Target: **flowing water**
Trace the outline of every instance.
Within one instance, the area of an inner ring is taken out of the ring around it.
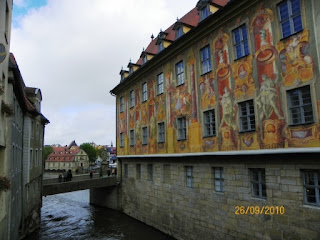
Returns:
[[[63,239],[70,240],[173,240],[173,239],[159,231],[122,213],[109,209],[89,205],[89,190],[88,190],[74,192],[54,195],[52,196],[43,197],[43,205],[41,213],[41,228],[24,240],[65,240]]]

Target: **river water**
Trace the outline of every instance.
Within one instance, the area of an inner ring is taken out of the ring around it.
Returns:
[[[25,239],[26,240],[92,240],[172,240],[174,239],[153,228],[122,213],[110,209],[93,206],[89,204],[89,190],[88,190],[74,192],[54,195],[52,196],[43,197],[43,206],[41,212],[41,225],[40,229]]]

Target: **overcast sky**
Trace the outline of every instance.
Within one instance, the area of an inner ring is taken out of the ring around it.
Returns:
[[[104,145],[111,142],[115,143],[115,98],[110,95],[109,91],[119,83],[121,66],[126,68],[130,59],[135,63],[138,59],[143,48],[149,44],[151,34],[157,35],[160,29],[164,30],[189,11],[196,6],[197,0],[123,0],[119,1],[109,0],[14,0],[13,20],[10,51],[14,54],[25,82],[27,86],[40,88],[43,96],[42,113],[50,120],[50,124],[46,126],[45,139],[45,144],[56,144],[67,145],[74,139],[79,144],[86,142],[93,142]]]

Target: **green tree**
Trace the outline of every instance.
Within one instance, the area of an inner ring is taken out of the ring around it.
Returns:
[[[53,146],[47,145],[44,146],[43,155],[43,160],[46,160],[49,155],[54,151],[52,147]]]
[[[89,158],[89,161],[94,163],[97,158],[97,151],[93,146],[88,143],[84,143],[80,145],[80,148],[84,150],[87,154]]]

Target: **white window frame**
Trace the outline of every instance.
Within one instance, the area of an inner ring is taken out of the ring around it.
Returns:
[[[135,94],[134,90],[131,90],[130,93],[130,108],[133,108],[135,105]]]
[[[165,124],[164,122],[160,122],[159,124],[158,122],[158,142],[160,143],[164,143],[165,141]]]
[[[148,127],[142,127],[142,143],[143,145],[147,145],[148,143]]]
[[[157,75],[157,95],[159,95],[163,93],[164,91],[164,85],[163,72]]]
[[[176,64],[176,74],[177,82],[177,86],[183,85],[185,83],[184,68],[184,64],[182,59],[181,61]],[[182,66],[179,65],[183,64],[182,65]]]
[[[142,102],[144,102],[148,100],[147,84],[146,82],[142,84]]]
[[[255,126],[255,112],[253,100],[249,100],[244,102],[239,103],[239,112],[240,128],[240,132],[246,132],[253,131],[256,129]],[[245,109],[245,114],[242,110],[243,106]],[[250,109],[253,109],[253,112],[250,112]],[[245,127],[246,126],[248,127]]]
[[[177,118],[177,124],[178,136],[178,140],[186,140],[187,138],[187,130],[186,121],[186,117],[179,117],[181,118]]]

